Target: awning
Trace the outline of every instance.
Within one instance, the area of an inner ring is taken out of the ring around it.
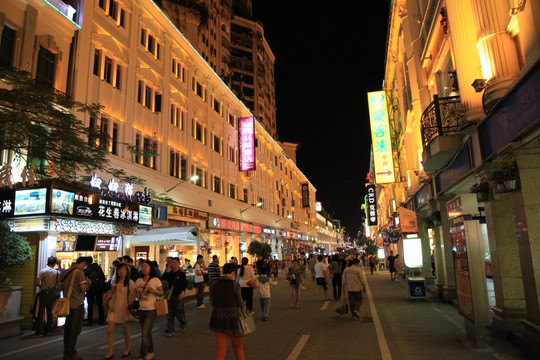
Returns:
[[[178,245],[197,246],[197,240],[198,226],[191,225],[187,226],[165,227],[151,228],[146,231],[138,232],[137,235],[131,237],[130,244],[140,244],[163,245]]]

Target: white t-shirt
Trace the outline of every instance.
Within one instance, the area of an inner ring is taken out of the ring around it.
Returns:
[[[202,268],[200,264],[198,263],[197,262],[194,268],[195,279],[195,283],[200,283],[204,281],[204,276],[202,275],[197,275],[197,271],[201,271],[202,274]]]
[[[162,282],[156,277],[152,277],[148,282],[145,289],[145,286],[146,281],[142,278],[137,279],[135,286],[138,292],[139,308],[141,310],[155,310],[155,303],[157,295],[153,293],[149,293],[147,290],[148,287],[151,287],[157,290],[160,287],[162,287]]]
[[[314,268],[315,272],[315,277],[318,278],[324,278],[325,276],[324,271],[325,271],[327,267],[326,266],[323,262],[318,262],[315,266]]]

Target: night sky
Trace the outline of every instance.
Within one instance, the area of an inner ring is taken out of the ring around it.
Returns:
[[[317,190],[317,199],[329,213],[342,222],[350,236],[355,236],[361,225],[362,212],[361,207],[365,193],[365,178],[369,168],[369,152],[371,141],[366,97],[368,91],[382,90],[389,9],[389,1],[376,1],[359,4],[353,1],[341,1],[326,3],[306,1],[253,0],[254,17],[263,23],[267,40],[276,58],[275,65],[277,113],[277,131],[280,140],[300,143],[297,155],[297,165]]]

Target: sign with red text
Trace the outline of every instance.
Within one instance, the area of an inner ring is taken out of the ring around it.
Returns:
[[[253,117],[245,117],[239,119],[239,149],[240,167],[240,171],[251,171],[256,169],[255,146],[255,123]]]

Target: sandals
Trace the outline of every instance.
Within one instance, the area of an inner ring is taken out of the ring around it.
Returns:
[[[175,335],[175,333],[173,332],[171,333],[169,333],[165,336],[168,338],[174,337]]]

